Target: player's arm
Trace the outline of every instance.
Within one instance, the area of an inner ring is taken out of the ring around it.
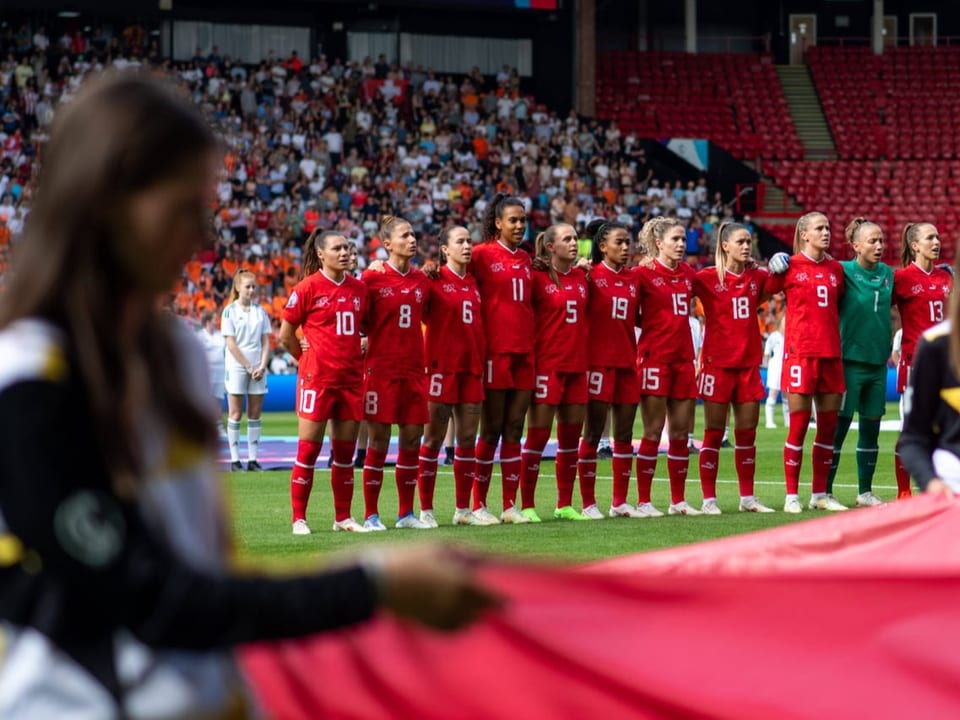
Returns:
[[[942,342],[934,344],[922,338],[915,354],[910,383],[905,392],[905,405],[906,415],[900,441],[900,455],[904,466],[921,489],[926,489],[927,484],[937,476],[933,463],[932,456],[937,444],[937,433],[934,428],[939,405],[943,379],[948,371],[946,366],[947,360],[946,345]]]
[[[254,367],[249,363],[237,344],[235,336],[233,334],[224,336],[227,349],[231,356],[248,372],[252,372]]]

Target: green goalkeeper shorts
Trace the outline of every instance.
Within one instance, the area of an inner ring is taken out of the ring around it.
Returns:
[[[860,417],[873,418],[879,418],[885,414],[886,401],[887,365],[878,365],[844,360],[843,365],[846,388],[839,413],[841,417],[852,417],[856,411]]]

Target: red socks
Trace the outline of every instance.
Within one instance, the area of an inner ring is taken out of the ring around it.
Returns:
[[[481,438],[476,445],[476,469],[473,484],[473,511],[486,506],[495,453],[497,448],[496,444],[490,445]]]
[[[421,510],[433,510],[433,504],[438,462],[439,448],[431,448],[423,443],[419,451],[419,463],[417,481]]]
[[[591,445],[582,438],[579,443],[577,468],[583,507],[588,507],[596,504],[595,491],[597,459],[597,445]]]
[[[836,430],[838,414],[837,410],[828,412],[817,412],[817,426],[812,453],[813,464],[812,469],[812,493],[825,493],[827,489],[827,482],[834,455],[833,441]]]
[[[455,486],[455,499],[456,509],[465,509],[470,507],[470,496],[474,481],[476,471],[475,450],[474,446],[462,446],[458,445],[455,450],[453,467]]]
[[[672,504],[683,502],[685,497],[685,484],[688,472],[689,462],[688,438],[670,439],[667,458],[667,463]]]
[[[735,462],[739,486],[739,492],[741,497],[753,496],[754,492],[756,445],[755,446],[756,432],[755,428],[750,430],[735,430]]]
[[[557,423],[558,446],[555,463],[555,467],[557,490],[557,508],[564,507],[572,505],[572,496],[577,472],[578,442],[582,429],[582,424]]]
[[[503,509],[505,510],[515,505],[517,493],[519,488],[521,473],[521,446],[519,442],[501,442],[500,462],[503,505]]]
[[[353,459],[356,443],[348,441],[336,440],[331,440],[332,455],[333,459],[331,469],[331,487],[333,495],[335,518],[337,522],[350,518],[354,486],[354,468]]]
[[[550,428],[534,427],[529,427],[522,452],[521,471],[521,509],[525,509],[535,507],[535,494],[539,473],[542,453],[549,438]],[[507,499],[505,495],[504,504],[507,507]],[[515,502],[515,493],[510,503]],[[505,483],[505,491],[507,487]]]
[[[895,472],[898,494],[898,498],[910,497],[912,493],[910,477],[909,473],[903,465],[901,459],[899,451],[900,444],[898,439],[895,449]]]
[[[399,449],[395,472],[395,478],[398,494],[398,519],[413,513],[414,498],[417,486],[418,460],[418,449]]]
[[[306,440],[299,440],[298,445],[296,462],[291,473],[291,495],[292,517],[294,522],[306,518],[306,511],[313,483],[315,466],[318,457],[322,448],[322,442],[318,443]]]
[[[650,503],[651,499],[651,493],[652,483],[656,468],[658,458],[659,444],[658,440],[651,440],[644,438],[640,441],[637,457],[638,504]]]
[[[786,485],[786,494],[796,496],[799,492],[799,480],[802,463],[803,446],[812,412],[809,410],[790,412],[790,425],[784,448],[784,470]]]
[[[611,507],[616,507],[626,503],[630,485],[633,460],[633,448],[632,443],[614,440],[612,451],[612,470],[613,478]]]
[[[378,502],[383,480],[383,472],[386,456],[385,452],[379,451],[372,447],[367,448],[362,475],[365,510],[364,518],[368,518],[373,515],[379,515]]]
[[[722,443],[723,429],[705,429],[699,456],[699,473],[703,499],[716,499],[716,481],[718,473],[719,459],[719,450]]]

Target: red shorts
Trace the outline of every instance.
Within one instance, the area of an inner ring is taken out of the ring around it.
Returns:
[[[694,399],[698,396],[695,369],[693,361],[683,361],[659,364],[654,361],[645,361],[641,360],[638,364],[638,373],[640,381],[642,395],[664,397],[677,400]]]
[[[533,401],[536,404],[542,404],[555,406],[566,405],[586,404],[588,397],[586,372],[567,373],[563,372],[555,372],[542,375],[538,374],[535,378],[536,383]]]
[[[425,376],[413,377],[382,377],[369,373],[365,378],[363,401],[364,419],[371,422],[404,425],[422,425],[429,422]]]
[[[509,390],[532,391],[535,386],[535,373],[531,355],[522,353],[511,353],[507,354],[496,354],[488,357],[486,367],[485,388],[489,390]]]
[[[761,401],[766,397],[767,393],[763,385],[759,369],[755,367],[743,368],[727,368],[705,365],[701,370],[698,379],[699,396],[706,402],[726,404],[732,403],[739,404]]]
[[[617,368],[609,368],[591,367],[587,373],[587,380],[589,400],[598,402],[635,405],[639,403],[641,395],[639,379],[635,367]]]
[[[788,393],[796,393],[804,395],[825,394],[842,394],[846,390],[842,361],[840,358],[813,358],[790,356],[784,355],[781,383],[781,390]]]
[[[297,397],[297,411],[298,417],[315,422],[321,422],[329,420],[358,421],[363,420],[363,396],[361,384],[349,384],[335,387],[323,386],[314,388],[306,386],[302,380],[298,382]]]
[[[903,362],[899,362],[897,370],[897,392],[903,394],[908,384],[911,372],[912,366]]]
[[[448,374],[434,373],[427,376],[428,390],[428,398],[430,402],[443,404],[454,405],[465,403],[481,403],[485,396],[482,377],[478,375],[463,372]]]

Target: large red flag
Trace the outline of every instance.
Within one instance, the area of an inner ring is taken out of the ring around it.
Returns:
[[[733,538],[611,560],[580,568],[490,566],[484,579],[510,600],[506,610],[459,634],[439,635],[383,618],[357,630],[295,642],[259,645],[243,650],[242,663],[266,711],[275,718],[771,718],[943,718],[960,716],[960,504],[941,498],[920,498]]]

